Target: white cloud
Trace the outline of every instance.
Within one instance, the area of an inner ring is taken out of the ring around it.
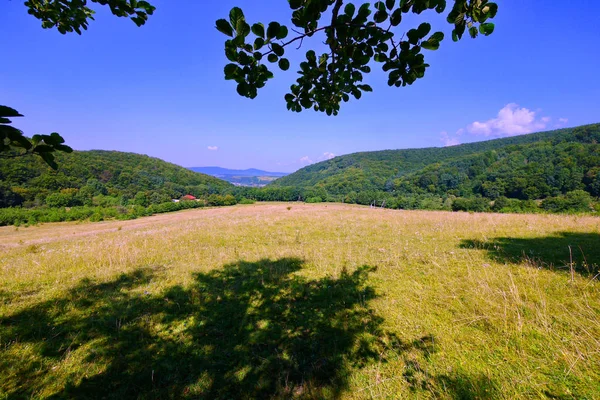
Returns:
[[[216,151],[218,150],[218,146],[208,146],[207,149],[211,151]]]
[[[520,106],[514,103],[510,103],[499,111],[497,117],[484,122],[476,121],[471,124],[466,128],[468,132],[476,135],[493,136],[501,137],[502,136],[512,136],[530,133],[544,129],[550,121],[550,117],[537,117],[536,112]]]
[[[567,124],[569,120],[566,118],[559,118],[558,121],[561,124]]]
[[[308,156],[304,156],[299,159],[299,161],[300,163],[305,164],[312,164],[313,162]]]
[[[444,143],[444,146],[452,146],[457,145],[461,143],[458,137],[461,133],[462,129],[457,132],[456,136],[452,137],[446,132],[441,132],[440,136],[440,140]]]
[[[325,152],[320,158],[320,160],[329,160],[335,157],[335,154],[331,152]]]

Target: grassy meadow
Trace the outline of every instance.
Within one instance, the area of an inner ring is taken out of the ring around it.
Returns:
[[[516,398],[599,399],[600,391],[600,217],[582,216],[485,214],[387,210],[337,204],[266,203],[211,209],[191,210],[128,221],[45,224],[33,227],[0,227],[0,398],[139,398],[156,399],[179,398],[233,399],[275,398],[314,399],[386,399],[409,398],[472,399],[511,399]]]

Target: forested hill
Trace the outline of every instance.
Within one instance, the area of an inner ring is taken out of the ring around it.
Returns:
[[[334,196],[380,191],[396,194],[424,194],[451,195],[467,197],[481,195],[492,199],[502,196],[524,199],[537,199],[561,194],[571,190],[583,189],[598,197],[596,186],[600,189],[600,123],[584,126],[440,148],[407,149],[357,153],[339,157],[309,166],[274,182],[272,186],[287,186],[318,189]]]
[[[85,205],[85,198],[101,195],[112,197],[133,198],[137,195],[151,197],[155,197],[154,201],[169,201],[188,193],[199,195],[216,192],[232,186],[225,181],[178,166],[153,157],[132,153],[93,150],[95,151],[77,151],[70,154],[57,154],[58,171],[53,171],[39,157],[31,156],[12,158],[0,158],[0,207],[16,205],[26,202],[36,202],[42,204],[49,194],[60,192],[64,195],[74,198],[81,197]]]

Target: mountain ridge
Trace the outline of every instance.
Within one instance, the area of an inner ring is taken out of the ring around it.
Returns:
[[[218,177],[218,175],[251,176],[259,176],[282,177],[290,174],[291,173],[279,172],[272,172],[258,169],[254,168],[244,169],[231,169],[222,167],[214,166],[207,166],[205,167],[189,167],[188,169],[197,172]]]
[[[600,124],[590,124],[582,126],[463,144],[454,146],[360,152],[341,156],[305,167],[270,184],[274,187],[312,188],[321,190],[321,196],[325,193],[336,196],[349,194],[354,192],[377,191],[390,193],[451,195],[460,196],[486,195],[487,191],[480,187],[486,183],[490,186],[497,181],[513,187],[504,191],[499,188],[500,195],[511,197],[515,185],[513,181],[519,179],[533,181],[535,177],[539,182],[529,182],[515,197],[524,199],[535,198],[535,193],[555,193],[560,186],[554,181],[563,179],[562,172],[553,170],[546,160],[551,159],[569,169],[573,179],[578,180],[577,187],[590,189],[589,179],[596,179],[595,159],[600,139]],[[500,164],[505,159],[514,163],[514,171],[503,169]],[[455,180],[446,193],[439,191],[448,187],[441,184],[443,180]],[[525,155],[535,158],[537,163],[527,166]],[[528,196],[522,193],[529,186],[533,188]],[[495,170],[502,170],[501,177]],[[533,171],[535,164],[540,169]],[[569,165],[569,156],[573,165]],[[415,185],[420,180],[423,184]],[[440,169],[445,175],[441,177]]]

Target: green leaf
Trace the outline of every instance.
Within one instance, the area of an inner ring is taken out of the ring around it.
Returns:
[[[276,38],[279,33],[281,26],[278,22],[271,22],[268,27],[267,30],[267,40],[271,39]]]
[[[344,12],[349,18],[353,18],[355,11],[355,5],[351,3],[348,3],[345,7]]]
[[[252,25],[252,32],[257,36],[264,39],[265,35],[265,28],[263,24],[261,23],[256,23]]]
[[[444,38],[444,33],[442,32],[434,32],[436,33],[432,34],[428,40],[428,41],[432,41],[433,40],[439,42],[441,42]]]
[[[437,41],[429,41],[429,40],[421,43],[421,47],[428,50],[435,50],[439,49],[440,45],[441,44]]]
[[[279,57],[275,54],[271,53],[272,54],[269,54],[267,58],[269,62],[274,63],[278,61]]]
[[[378,11],[375,13],[373,18],[374,22],[379,23],[381,23],[387,20],[388,16],[387,12],[385,10],[383,11]]]
[[[283,56],[285,51],[283,47],[277,43],[271,43],[271,48],[276,55],[280,57]]]
[[[265,42],[263,38],[259,37],[257,37],[254,42],[254,47],[253,45],[254,50],[258,50],[262,48],[264,46]]]
[[[435,10],[436,10],[437,13],[441,13],[444,12],[445,9],[447,4],[446,1],[447,0],[438,0],[438,3]]]
[[[16,110],[10,107],[2,105],[0,105],[0,116],[5,117],[23,117],[23,115],[19,114]]]
[[[244,21],[240,21],[236,27],[236,31],[239,36],[244,38],[248,36],[251,31],[251,28],[249,24]]]
[[[225,75],[225,79],[229,80],[234,79],[240,72],[241,74],[241,68],[237,65],[232,63],[225,65],[224,71]]]
[[[58,168],[58,166],[56,162],[53,154],[48,152],[44,152],[46,153],[40,153],[39,155],[52,169],[57,170]]]
[[[410,44],[417,44],[420,38],[418,31],[415,29],[410,29],[407,33],[408,40]]]
[[[286,71],[290,68],[290,64],[289,60],[285,58],[281,58],[278,64],[281,70]]]
[[[479,31],[486,36],[487,36],[491,35],[494,31],[495,25],[492,23],[484,23],[479,26]]]
[[[424,38],[431,30],[431,25],[428,23],[421,23],[417,29],[418,33],[418,34],[420,38]]]
[[[392,26],[397,26],[401,23],[402,19],[402,13],[401,9],[397,9],[391,14],[390,18],[390,22]]]
[[[232,8],[229,15],[230,19],[231,26],[235,29],[237,30],[238,26],[238,25],[241,21],[245,22],[245,17],[243,12],[239,7],[235,7],[233,8]]]
[[[395,4],[395,0],[386,0],[386,5],[387,9],[391,11],[394,8]]]
[[[53,147],[46,144],[38,144],[33,150],[33,152],[38,153],[36,154],[49,153],[54,151]]]
[[[473,26],[469,28],[469,33],[472,38],[476,38],[478,35],[478,31],[477,27]]]
[[[360,6],[356,19],[355,17],[356,22],[366,21],[366,18],[371,14],[370,5],[369,3],[365,3]]]
[[[249,97],[249,86],[246,82],[242,82],[237,85],[237,91],[239,95],[245,97]]]
[[[282,25],[279,30],[277,36],[276,34],[276,38],[280,40],[285,38],[287,37],[289,32],[287,27]]]
[[[489,3],[483,8],[483,12],[487,14],[487,18],[493,18],[496,16],[498,9],[498,5],[495,3]]]
[[[65,145],[59,144],[60,145],[56,145],[55,148],[57,151],[61,151],[67,153],[72,153],[73,151],[74,150],[70,147]]]

